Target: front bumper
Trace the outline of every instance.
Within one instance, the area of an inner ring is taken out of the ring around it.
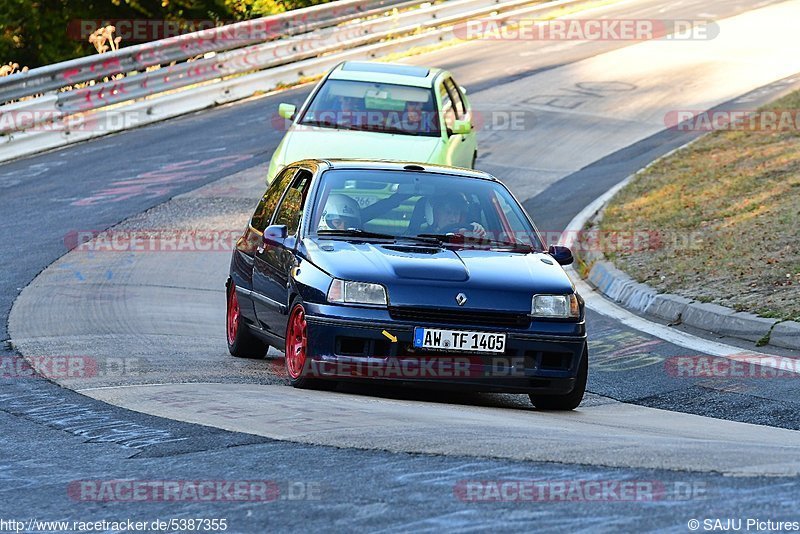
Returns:
[[[308,325],[308,373],[312,376],[339,380],[360,379],[382,380],[397,383],[479,391],[548,394],[567,394],[573,389],[586,342],[585,325],[581,323],[532,322],[528,329],[515,329],[487,326],[400,322],[391,318],[387,310],[325,305],[306,304],[306,318]],[[413,332],[415,327],[425,327],[506,333],[506,346],[504,352],[498,354],[430,351],[413,348]]]

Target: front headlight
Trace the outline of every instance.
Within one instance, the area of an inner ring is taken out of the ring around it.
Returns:
[[[328,291],[327,300],[332,303],[345,304],[360,304],[367,305],[386,306],[388,301],[385,288],[378,284],[361,282],[347,281],[339,279],[334,279]]]
[[[574,293],[569,295],[534,295],[532,302],[532,310],[531,315],[535,317],[550,318],[580,318],[580,309],[577,295]]]

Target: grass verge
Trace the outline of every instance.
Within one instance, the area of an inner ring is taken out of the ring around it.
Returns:
[[[800,130],[783,131],[717,131],[660,161],[638,175],[610,203],[600,224],[600,231],[625,235],[650,236],[635,246],[635,240],[605,253],[618,267],[636,279],[664,292],[674,293],[705,302],[711,302],[772,318],[800,320]],[[766,105],[765,110],[800,110],[800,90]]]

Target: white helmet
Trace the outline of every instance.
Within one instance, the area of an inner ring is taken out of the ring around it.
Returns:
[[[361,224],[360,208],[357,202],[349,196],[342,194],[330,194],[328,198],[324,209],[322,215],[320,227],[330,229],[339,229],[360,228]]]

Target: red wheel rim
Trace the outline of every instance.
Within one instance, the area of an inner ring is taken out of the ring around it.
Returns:
[[[307,349],[307,328],[303,306],[298,305],[293,309],[289,319],[286,346],[285,360],[288,374],[293,379],[297,379],[301,376],[305,364]]]
[[[227,336],[229,345],[233,345],[235,341],[238,332],[240,311],[238,300],[235,289],[235,285],[231,283],[228,296],[227,317]]]

